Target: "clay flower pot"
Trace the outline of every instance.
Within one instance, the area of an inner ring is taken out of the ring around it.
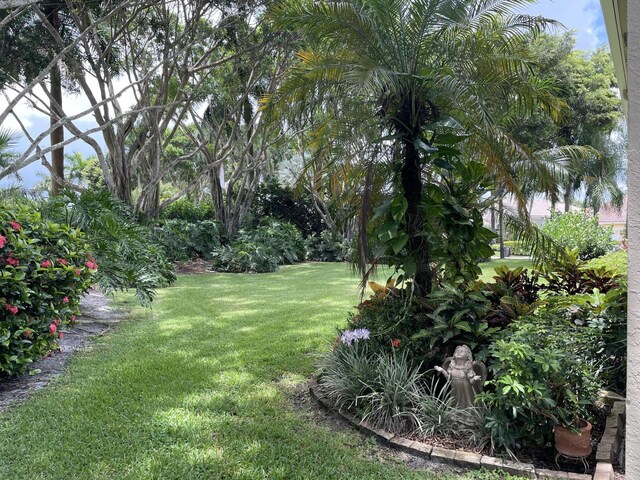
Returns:
[[[556,425],[554,429],[555,443],[555,448],[559,453],[568,457],[578,458],[587,456],[592,452],[591,439],[591,435],[592,425],[587,421],[579,418],[577,427],[579,431],[577,432],[560,425]]]

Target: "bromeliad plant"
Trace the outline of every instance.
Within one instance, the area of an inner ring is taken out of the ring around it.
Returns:
[[[63,336],[59,330],[62,323],[74,321],[80,298],[90,286],[93,275],[98,269],[96,261],[90,256],[84,235],[79,231],[60,224],[43,221],[40,215],[24,207],[5,204],[0,204],[0,374],[16,374],[25,372],[33,360],[57,347],[57,340]]]

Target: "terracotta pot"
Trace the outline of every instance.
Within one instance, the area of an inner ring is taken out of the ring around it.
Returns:
[[[591,439],[591,435],[592,425],[587,421],[579,418],[578,423],[579,432],[575,432],[570,429],[560,425],[556,425],[554,429],[555,443],[555,447],[558,452],[569,457],[579,458],[588,456],[592,452]]]

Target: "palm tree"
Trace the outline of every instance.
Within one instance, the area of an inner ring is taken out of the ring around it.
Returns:
[[[532,61],[525,47],[525,39],[554,23],[547,19],[513,13],[527,0],[356,0],[332,1],[282,0],[271,9],[270,17],[277,28],[289,28],[301,33],[309,47],[298,54],[300,61],[276,98],[267,99],[267,103],[308,106],[314,99],[341,96],[359,99],[361,109],[342,112],[358,121],[378,123],[381,136],[395,143],[399,189],[406,200],[404,227],[408,235],[407,250],[416,261],[414,285],[421,294],[432,291],[432,252],[424,234],[425,215],[421,207],[426,179],[437,155],[438,137],[450,130],[469,133],[493,173],[505,176],[503,183],[508,190],[517,191],[517,183],[508,178],[509,168],[504,164],[505,152],[514,146],[493,119],[496,111],[524,111],[541,106],[548,112],[555,111],[556,103],[549,84],[535,82],[529,77],[528,62]]]
[[[626,180],[626,169],[624,152],[626,148],[626,141],[612,140],[610,132],[599,132],[591,136],[590,143],[593,148],[592,155],[582,159],[577,159],[571,170],[571,174],[565,184],[565,213],[575,192],[582,188],[584,192],[584,208],[591,208],[595,215],[605,204],[610,204],[620,210],[624,200],[624,193],[618,185]]]
[[[12,132],[4,129],[0,129],[0,167],[4,168],[10,165],[11,160],[15,159],[16,155],[12,149],[16,144],[16,139]]]

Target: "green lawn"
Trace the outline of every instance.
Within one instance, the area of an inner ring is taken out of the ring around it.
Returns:
[[[506,265],[511,269],[519,267],[531,268],[532,265],[531,260],[523,258],[507,258],[505,259],[493,259],[488,262],[481,263],[480,266],[482,269],[482,274],[481,279],[486,282],[494,280],[492,278],[495,274],[495,268],[501,265]]]
[[[338,433],[300,413],[290,403],[291,392],[313,372],[313,353],[326,347],[351,306],[358,303],[357,282],[345,264],[305,264],[282,268],[278,273],[257,275],[212,274],[180,277],[175,287],[160,291],[152,309],[132,308],[131,319],[107,336],[96,340],[92,351],[74,356],[66,375],[22,405],[0,415],[0,479],[332,479],[437,478],[433,473],[409,470],[404,465],[374,458],[372,442],[349,430]]]

